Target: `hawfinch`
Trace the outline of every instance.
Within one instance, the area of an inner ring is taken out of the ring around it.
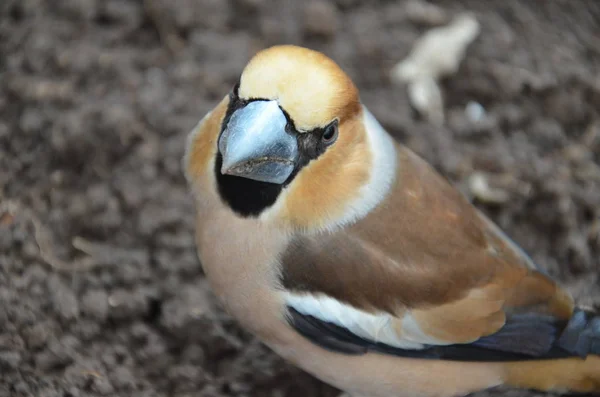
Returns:
[[[355,397],[458,396],[499,385],[556,392],[600,392],[600,315],[575,307],[572,296],[541,271],[520,248],[420,157],[394,141],[362,103],[355,85],[336,63],[318,51],[287,45],[264,49],[250,60],[230,93],[198,123],[189,136],[184,161],[185,172],[195,200],[197,220],[196,240],[199,257],[211,286],[223,306],[239,323],[281,356],[315,376]]]

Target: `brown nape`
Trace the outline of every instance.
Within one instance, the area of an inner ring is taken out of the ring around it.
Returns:
[[[350,119],[360,111],[360,104],[358,91],[352,81],[340,67],[332,60],[321,53],[301,47],[284,45],[271,47],[260,52],[254,56],[243,71],[238,92],[241,98],[276,99],[281,107],[291,116],[298,131],[306,131],[325,126],[336,118],[342,122]]]

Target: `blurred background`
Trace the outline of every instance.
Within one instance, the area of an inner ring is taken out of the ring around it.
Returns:
[[[231,89],[249,58],[260,49],[279,43],[301,44],[327,53],[347,71],[360,89],[363,102],[395,137],[428,160],[502,227],[553,276],[561,280],[581,303],[600,305],[600,3],[596,0],[515,1],[511,0],[378,1],[162,0],[1,0],[0,11],[0,396],[179,396],[334,396],[337,392],[281,360],[240,329],[214,302],[195,252],[193,206],[182,174],[181,161],[187,132]],[[411,106],[405,85],[391,82],[390,70],[407,56],[421,35],[466,11],[472,12],[481,27],[478,35],[468,47],[458,70],[440,81],[446,119],[439,125],[432,124]],[[502,395],[530,396],[534,393],[512,391]],[[478,395],[500,395],[500,389]]]

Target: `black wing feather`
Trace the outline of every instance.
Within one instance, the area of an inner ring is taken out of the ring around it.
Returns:
[[[459,361],[503,361],[526,360],[545,358],[559,358],[573,356],[568,351],[554,344],[561,327],[550,317],[532,314],[511,316],[504,327],[493,335],[481,338],[477,341],[469,344],[456,344],[444,346],[428,345],[424,348],[419,350],[397,348],[382,343],[371,341],[356,335],[342,327],[299,312],[292,307],[288,306],[289,324],[301,334],[316,344],[331,351],[346,354],[358,355],[375,352],[411,358],[436,359]]]

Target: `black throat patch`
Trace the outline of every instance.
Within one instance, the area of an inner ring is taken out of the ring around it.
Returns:
[[[217,153],[217,157],[215,163],[215,173],[217,181],[218,190],[221,197],[233,211],[245,217],[251,216],[255,217],[274,204],[285,185],[274,184],[221,173],[222,159],[221,153]]]

